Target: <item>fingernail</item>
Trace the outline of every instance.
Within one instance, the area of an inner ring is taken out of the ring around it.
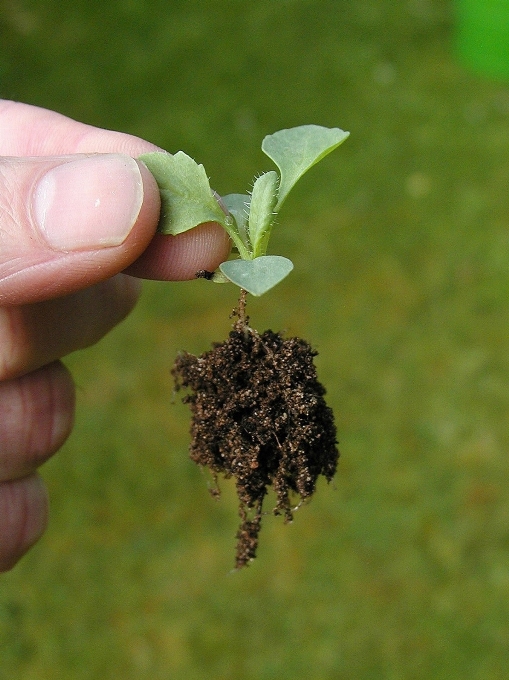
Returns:
[[[143,202],[143,184],[140,170],[135,160],[127,156],[114,154],[99,154],[64,163],[49,170],[39,181],[35,189],[33,201],[33,214],[43,236],[52,248],[64,251],[85,250],[118,246],[124,242],[135,223]]]

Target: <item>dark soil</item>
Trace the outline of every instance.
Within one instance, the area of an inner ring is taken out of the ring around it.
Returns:
[[[286,521],[292,521],[292,494],[300,496],[300,502],[306,501],[314,493],[318,476],[323,475],[329,482],[335,474],[339,455],[333,413],[324,400],[325,389],[318,380],[313,360],[316,353],[305,340],[296,337],[285,339],[281,334],[268,330],[261,334],[247,326],[241,297],[239,317],[226,341],[214,344],[213,349],[197,357],[185,352],[177,357],[173,370],[177,389],[183,387],[191,389],[183,401],[189,404],[192,414],[190,456],[198,465],[209,468],[216,483],[212,493],[219,496],[218,475],[235,478],[240,507],[241,524],[237,536],[236,568],[244,567],[255,557],[262,516],[262,504],[270,486],[274,488],[277,500],[273,513],[284,515]]]

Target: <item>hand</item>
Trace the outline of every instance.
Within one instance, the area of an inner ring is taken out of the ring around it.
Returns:
[[[133,158],[158,148],[133,136],[95,128],[73,121],[57,113],[0,99],[0,572],[10,569],[41,535],[47,524],[47,495],[36,469],[63,444],[72,429],[74,412],[74,387],[72,378],[59,359],[72,351],[89,346],[102,337],[129,313],[139,297],[139,282],[132,276],[168,280],[191,279],[199,269],[213,270],[228,256],[229,242],[223,229],[212,222],[173,238],[155,234],[160,209],[159,192],[154,179],[144,165]]]

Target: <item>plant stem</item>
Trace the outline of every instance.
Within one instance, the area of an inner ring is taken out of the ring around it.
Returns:
[[[246,303],[247,291],[241,288],[239,299],[238,312],[239,320],[244,327],[247,323],[246,313],[245,315]]]
[[[230,317],[237,317],[238,321],[232,326],[235,328],[241,328],[247,336],[249,329],[249,318],[246,314],[246,305],[247,291],[241,288],[237,307],[232,311]]]

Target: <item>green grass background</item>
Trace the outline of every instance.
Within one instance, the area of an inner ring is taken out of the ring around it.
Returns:
[[[506,679],[509,654],[509,86],[471,74],[454,60],[452,5],[444,0],[206,0],[72,0],[0,0],[0,95],[48,107],[95,125],[132,132],[174,151],[182,149],[204,164],[218,192],[245,191],[255,173],[272,166],[259,149],[264,134],[307,122],[350,129],[350,140],[306,177],[285,205],[270,251],[293,258],[296,271],[270,295],[250,302],[251,321],[260,330],[270,327],[306,337],[318,350],[317,367],[337,416],[342,457],[334,485],[321,484],[315,499],[286,527],[278,517],[266,517],[257,561],[246,570],[231,574],[237,518],[233,485],[225,483],[219,504],[208,495],[204,476],[187,458],[189,416],[183,404],[173,403],[170,367],[178,349],[200,352],[227,335],[237,290],[204,282],[147,284],[142,301],[131,317],[97,346],[67,358],[79,388],[76,430],[61,452],[42,471],[51,491],[51,524],[42,541],[0,583],[0,680],[201,680],[336,679],[341,680]]]

